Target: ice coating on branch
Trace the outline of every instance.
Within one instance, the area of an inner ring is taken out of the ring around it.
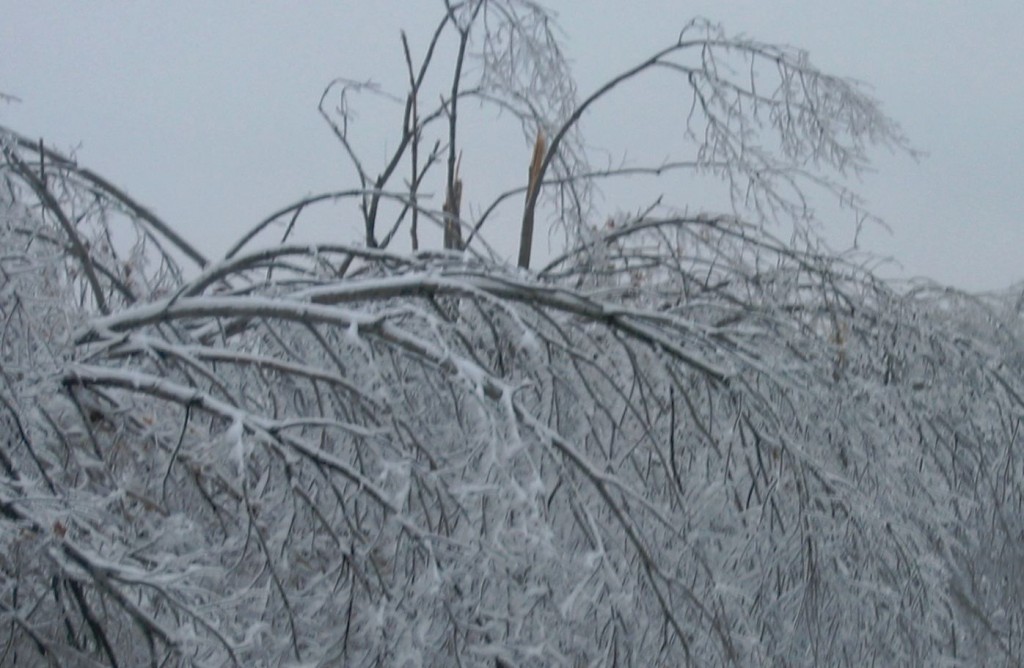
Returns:
[[[239,480],[244,480],[246,476],[247,464],[248,458],[252,451],[252,447],[245,437],[245,431],[243,422],[239,416],[235,416],[229,428],[225,433],[225,441],[230,450],[230,461]]]

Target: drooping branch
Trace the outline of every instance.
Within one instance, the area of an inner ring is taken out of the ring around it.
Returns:
[[[89,284],[98,309],[102,314],[109,314],[106,296],[100,284],[92,258],[75,227],[41,179],[12,151],[4,148],[4,157],[17,173],[32,189],[43,205],[57,220],[70,243],[76,260],[84,273]]]

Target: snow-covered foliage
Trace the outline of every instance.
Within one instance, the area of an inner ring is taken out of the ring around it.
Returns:
[[[146,209],[66,157],[3,130],[0,189],[0,621],[4,628],[0,665],[808,665],[1019,665],[1024,659],[1024,459],[1015,451],[1024,402],[1020,314],[1013,300],[973,298],[947,289],[896,290],[844,257],[772,238],[763,225],[730,215],[647,215],[580,235],[571,250],[539,272],[520,271],[465,251],[404,254],[360,244],[283,244],[210,263]],[[836,123],[856,118],[826,107]]]

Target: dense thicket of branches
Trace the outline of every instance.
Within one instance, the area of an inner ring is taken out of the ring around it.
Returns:
[[[1024,460],[1016,450],[1024,393],[1020,316],[1013,303],[933,289],[895,290],[848,258],[818,251],[809,232],[782,244],[761,223],[780,212],[800,221],[806,210],[784,190],[805,182],[839,188],[810,170],[816,160],[843,169],[860,163],[865,142],[900,138],[856,87],[814,71],[801,55],[705,32],[695,39],[696,65],[675,64],[707,113],[696,166],[726,176],[736,196],[729,215],[679,215],[660,207],[600,229],[586,226],[584,201],[566,196],[558,215],[573,229],[571,250],[538,272],[519,271],[473,252],[472,237],[487,217],[458,220],[470,245],[466,252],[389,252],[375,212],[382,197],[401,201],[392,230],[421,218],[451,223],[451,210],[425,207],[415,181],[404,195],[385,190],[389,177],[365,178],[360,187],[363,243],[275,244],[210,262],[131,198],[67,158],[3,129],[0,174],[0,617],[4,632],[0,665],[850,665],[1019,665],[1024,659]],[[508,1],[450,6],[445,21],[472,49],[475,21],[489,20],[481,54],[547,17],[535,5]],[[720,59],[731,54],[750,64],[767,57],[788,84],[764,95],[726,78]],[[544,187],[585,194],[589,181],[581,158],[554,140],[545,159],[560,170]],[[534,104],[548,137],[569,137],[583,103],[568,109]],[[759,153],[753,129],[758,118],[777,133],[779,154]],[[504,104],[531,99],[515,79],[503,83]],[[314,198],[283,211],[292,224]],[[428,141],[418,124],[407,141]]]

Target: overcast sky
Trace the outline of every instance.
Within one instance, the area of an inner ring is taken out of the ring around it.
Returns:
[[[415,48],[424,46],[443,3],[423,0],[264,2],[0,0],[0,92],[19,97],[21,103],[0,106],[0,123],[64,149],[76,148],[80,162],[96,169],[148,205],[214,256],[258,219],[305,194],[347,187],[341,153],[315,109],[323,88],[333,77],[373,78],[400,91],[404,76],[397,31],[405,26]],[[905,276],[926,276],[972,290],[996,289],[1024,279],[1024,75],[1024,1],[995,0],[973,3],[932,0],[782,1],[642,0],[568,0],[551,4],[558,12],[582,93],[676,37],[680,28],[696,14],[723,23],[727,31],[806,48],[821,69],[867,82],[916,147],[929,153],[921,162],[881,152],[876,155],[876,171],[857,186],[874,211],[890,223],[893,233],[872,232],[860,244],[900,262]],[[614,129],[629,124],[629,105],[619,100],[614,114],[583,119],[590,143],[618,150]],[[464,171],[507,169],[492,159],[467,154]],[[853,237],[849,221],[836,221],[828,236],[838,245]],[[674,129],[668,117],[663,127],[645,120],[640,128],[653,141]],[[509,184],[522,182],[525,158],[506,170]],[[643,87],[632,89],[633,104],[643,101]]]

